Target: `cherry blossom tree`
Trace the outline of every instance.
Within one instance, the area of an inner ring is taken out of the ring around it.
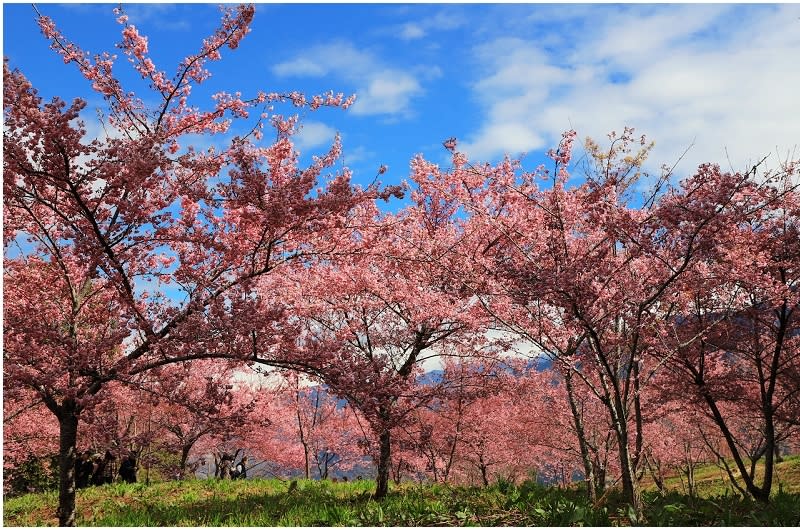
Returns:
[[[396,436],[404,440],[401,446],[405,448],[404,462],[412,463],[415,472],[426,475],[436,482],[448,483],[460,454],[459,452],[469,408],[481,395],[487,392],[489,378],[479,375],[471,363],[452,358],[444,358],[441,379],[442,393],[426,406],[413,412],[414,421],[397,429]]]
[[[28,389],[20,388],[14,393],[3,393],[3,483],[4,493],[11,491],[18,482],[29,482],[25,476],[25,466],[30,463],[46,472],[51,472],[49,458],[58,454],[58,423],[40,399]]]
[[[190,456],[197,443],[205,437],[231,439],[243,436],[242,431],[254,428],[255,419],[253,412],[259,405],[259,395],[243,381],[237,381],[236,377],[247,374],[238,364],[228,364],[215,360],[204,360],[191,363],[168,365],[157,372],[153,371],[143,374],[149,381],[143,390],[163,405],[154,421],[164,432],[160,441],[163,449],[179,455],[176,474],[181,477],[185,476]]]
[[[526,362],[491,359],[458,361],[447,359],[445,363],[441,381],[442,393],[427,406],[414,412],[415,421],[403,427],[398,437],[402,439],[401,452],[410,472],[428,477],[437,482],[456,482],[487,485],[497,479],[515,481],[538,472],[543,472],[562,464],[572,469],[577,462],[571,448],[571,432],[560,430],[555,418],[559,410],[564,410],[563,403],[552,399],[558,389],[551,374],[537,371]]]
[[[245,5],[224,10],[220,27],[170,75],[152,62],[147,39],[117,10],[122,37],[118,47],[151,92],[137,97],[114,72],[116,57],[106,53],[93,56],[65,37],[48,17],[39,15],[40,29],[64,62],[75,66],[104,100],[104,138],[86,138],[85,100],[44,102],[22,73],[4,62],[4,410],[12,454],[53,451],[31,426],[48,410],[59,439],[59,523],[75,524],[74,454],[81,440],[121,448],[176,441],[183,470],[193,450],[250,451],[272,461],[325,475],[336,458],[366,450],[377,463],[377,498],[387,495],[390,473],[432,473],[434,480],[513,478],[531,468],[583,469],[590,498],[601,496],[608,473],[618,477],[626,500],[640,511],[639,480],[647,467],[658,478],[662,467],[681,467],[689,480],[699,447],[696,432],[679,437],[668,452],[660,433],[701,415],[703,447],[725,465],[729,455],[742,491],[766,503],[770,497],[777,449],[800,430],[800,311],[800,203],[796,163],[785,163],[776,171],[725,172],[709,163],[675,186],[665,172],[649,194],[636,198],[650,144],[627,128],[605,148],[587,139],[584,181],[572,186],[570,166],[576,133],[569,131],[550,155],[556,167],[525,172],[518,160],[475,166],[447,139],[453,167],[443,169],[419,156],[411,160],[411,187],[353,187],[348,169],[333,170],[340,153],[339,140],[304,169],[292,142],[298,117],[277,114],[275,105],[348,108],[353,99],[331,93],[307,98],[299,93],[216,94],[208,107],[191,97],[192,88],[210,80],[208,66],[247,35],[255,8]],[[259,365],[299,371],[325,388],[257,392],[233,380],[234,372]],[[528,364],[493,365],[499,355],[515,350],[551,361],[553,369],[535,373]],[[422,384],[428,359],[446,356],[481,359],[475,364],[446,362],[444,377]],[[375,201],[411,190],[410,205],[397,214],[380,213]],[[147,429],[130,408],[147,395]],[[190,145],[199,134],[214,145],[203,150]],[[763,459],[766,471],[759,484],[754,466]],[[542,437],[544,419],[558,439]],[[274,141],[263,141],[267,123],[274,129]]]
[[[585,384],[584,379],[593,377],[592,371],[581,370],[581,365],[564,366],[560,363],[544,371],[549,378],[545,381],[539,380],[537,387],[541,397],[551,404],[551,425],[548,430],[553,434],[544,441],[564,462],[574,461],[574,467],[581,470],[588,498],[593,502],[598,502],[603,496],[607,483],[619,475],[619,467],[616,463],[614,457],[617,442],[613,428],[604,412],[603,404],[597,398],[590,385]],[[544,429],[544,425],[539,425],[538,429]]]
[[[737,193],[729,180],[717,182],[717,186],[735,198],[732,218],[724,230],[703,235],[708,239],[700,242],[709,249],[703,259],[690,269],[675,303],[681,307],[669,333],[664,333],[664,342],[657,350],[668,367],[674,392],[684,400],[692,399],[700,402],[719,429],[743,485],[742,491],[763,502],[768,502],[773,479],[775,450],[783,439],[791,436],[793,422],[784,420],[800,390],[797,377],[798,355],[798,264],[800,260],[798,241],[798,190],[796,165],[787,162],[774,171],[758,172],[755,166],[746,176],[746,188]],[[756,482],[755,463],[763,457],[765,466],[762,483]],[[751,461],[748,469],[745,456]]]
[[[413,204],[398,214],[379,214],[374,204],[360,206],[352,221],[358,228],[346,258],[320,260],[313,268],[295,266],[282,286],[267,282],[261,284],[264,295],[283,289],[291,293],[281,297],[299,301],[289,310],[296,318],[297,340],[295,346],[280,349],[273,355],[264,346],[254,352],[253,362],[285,366],[301,370],[323,382],[332,394],[345,399],[365,419],[378,442],[377,459],[378,476],[376,494],[380,498],[387,494],[391,456],[391,430],[408,420],[411,412],[428,402],[439,391],[435,385],[421,387],[415,384],[423,372],[422,364],[426,359],[440,355],[443,347],[477,325],[469,302],[452,282],[452,272],[441,266],[442,261],[462,259],[453,249],[458,243],[458,233],[452,222],[454,210],[439,197],[419,191],[412,194]],[[254,345],[259,334],[253,330]]]
[[[429,295],[407,275],[407,269],[389,266],[382,268],[360,259],[326,267],[318,266],[312,271],[298,271],[297,285],[303,292],[304,306],[294,309],[306,324],[300,336],[303,358],[291,361],[325,384],[333,395],[343,398],[364,417],[379,443],[377,497],[387,494],[391,448],[391,429],[406,420],[411,412],[431,399],[436,392],[436,387],[420,388],[413,384],[422,373],[420,363],[430,352],[431,347],[444,340],[456,331],[456,322],[447,317],[429,313]]]
[[[258,473],[281,477],[300,472],[309,479],[315,474],[320,478],[327,478],[333,470],[345,471],[363,462],[363,431],[353,411],[319,385],[301,386],[302,375],[289,371],[276,383],[274,370],[270,384],[257,387],[251,385],[243,392],[238,387],[233,394],[234,400],[242,405],[257,400],[257,405],[251,407],[246,417],[227,433],[210,433],[197,443],[195,454],[208,458],[223,452],[233,454],[240,450],[253,459],[249,467],[258,469]]]
[[[695,470],[703,464],[714,461],[713,449],[719,445],[715,436],[716,427],[697,399],[686,399],[685,395],[674,393],[675,387],[670,385],[667,370],[662,370],[656,375],[653,386],[644,401],[645,417],[644,428],[645,432],[644,465],[659,490],[664,491],[666,487],[665,479],[668,473],[677,473],[686,493],[692,497],[696,494]]]
[[[643,451],[642,392],[650,374],[662,364],[648,355],[660,344],[662,331],[673,326],[683,281],[696,264],[705,258],[716,236],[743,220],[740,204],[758,189],[770,189],[770,184],[755,182],[754,173],[724,173],[717,166],[705,165],[675,188],[668,185],[668,174],[659,179],[652,194],[638,200],[642,207],[630,205],[650,146],[627,128],[622,136],[610,135],[611,145],[606,151],[593,142],[587,142],[588,165],[585,184],[568,187],[574,132],[566,132],[558,150],[550,152],[556,167],[552,173],[542,167],[531,173],[520,173],[520,163],[507,160],[495,166],[473,166],[456,148],[455,140],[444,146],[453,152],[453,167],[447,172],[421,160],[416,162],[439,192],[458,202],[471,215],[466,231],[475,235],[472,256],[477,263],[461,275],[500,327],[531,344],[534,349],[564,362],[588,386],[604,408],[615,434],[622,489],[634,509],[640,510],[638,479]],[[552,183],[546,189],[539,185],[541,179]]]
[[[285,102],[314,109],[324,106],[347,107],[353,100],[331,94],[306,98],[298,93],[282,94],[259,92],[248,100],[237,94],[218,93],[208,111],[191,103],[191,88],[209,79],[208,63],[220,59],[223,48],[235,49],[248,31],[254,12],[253,5],[225,9],[220,27],[203,42],[198,52],[181,60],[173,76],[158,68],[150,57],[147,39],[119,12],[123,38],[117,47],[151,88],[151,95],[136,97],[112,71],[116,57],[106,53],[91,56],[60,33],[51,19],[40,15],[39,27],[64,62],[76,66],[106,103],[103,125],[109,132],[106,138],[87,138],[81,115],[85,101],[44,103],[22,73],[4,63],[4,222],[6,255],[4,365],[6,386],[23,385],[33,390],[59,420],[61,464],[59,523],[74,525],[74,475],[75,444],[81,413],[102,398],[102,388],[114,378],[140,373],[176,361],[218,355],[215,333],[204,322],[245,299],[254,279],[269,274],[292,260],[302,259],[311,239],[325,238],[330,249],[336,247],[334,232],[344,227],[345,213],[358,203],[375,198],[374,190],[353,190],[346,170],[333,176],[317,191],[322,174],[336,162],[340,143],[302,170],[290,138],[296,119],[275,114],[271,106]],[[201,150],[187,144],[189,135],[209,136],[218,145]],[[259,146],[265,120],[274,126],[277,138],[270,145]],[[225,132],[239,133],[226,143],[220,137]],[[262,117],[254,123],[247,118],[253,113]]]
[[[259,474],[267,476],[284,477],[300,472],[304,465],[303,447],[299,439],[296,423],[297,419],[291,406],[291,387],[281,378],[270,377],[270,383],[253,389],[260,403],[254,410],[249,423],[228,446],[233,451],[243,447],[254,462],[249,466],[257,469]],[[215,445],[205,444],[211,449],[218,449],[221,444],[218,441]]]
[[[305,478],[310,479],[312,475],[312,463],[316,468],[318,478],[326,479],[333,469],[347,470],[357,463],[362,454],[358,442],[363,438],[352,410],[339,400],[332,396],[320,385],[302,387],[300,374],[290,373],[288,377],[288,383],[282,393],[282,405],[287,408],[283,414],[294,417],[294,425],[299,443],[302,447],[303,459],[302,467]]]

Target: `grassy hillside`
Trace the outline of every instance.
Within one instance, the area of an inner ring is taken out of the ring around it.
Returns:
[[[697,475],[702,478],[701,499],[690,499],[674,490],[663,496],[651,490],[645,492],[645,520],[632,522],[625,506],[612,496],[605,506],[596,508],[587,505],[580,491],[548,488],[530,482],[517,487],[506,484],[477,488],[406,484],[394,488],[387,499],[379,503],[372,499],[373,481],[334,483],[326,481],[297,481],[295,485],[279,480],[219,481],[198,480],[160,483],[149,486],[121,484],[83,490],[78,493],[78,524],[85,526],[456,526],[486,525],[491,526],[563,526],[580,525],[603,526],[632,524],[701,526],[705,525],[800,526],[800,458],[796,457],[781,464],[777,472],[782,485],[768,508],[723,492],[718,486],[713,467],[703,468]],[[53,493],[35,494],[5,500],[3,517],[5,526],[29,526],[56,525],[55,510],[57,495]]]
[[[731,483],[725,471],[716,465],[705,465],[695,470],[695,481],[698,495],[702,497],[709,497],[735,493],[736,489]],[[773,480],[773,492],[780,490],[787,492],[800,494],[800,455],[787,456],[782,462],[775,464]],[[685,482],[677,475],[665,477],[665,485],[668,490],[685,493]],[[762,480],[764,467],[763,462],[756,465],[756,475],[758,481]],[[645,478],[643,482],[645,489],[655,489],[655,485],[649,478]],[[735,470],[735,466],[731,461],[730,467]],[[738,479],[739,474],[737,470],[734,474]]]

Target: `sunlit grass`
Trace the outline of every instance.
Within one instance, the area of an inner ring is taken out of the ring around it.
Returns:
[[[358,481],[343,483],[298,480],[293,487],[289,481],[256,479],[245,481],[194,480],[143,485],[118,484],[83,490],[77,495],[78,524],[84,526],[575,526],[606,526],[631,524],[631,514],[617,496],[611,495],[605,506],[590,507],[579,490],[550,488],[530,482],[521,485],[499,484],[486,488],[411,484],[393,485],[387,498],[379,502],[373,499],[374,481]],[[800,493],[787,493],[785,488],[767,508],[731,495],[692,499],[675,491],[663,496],[653,491],[645,492],[646,517],[638,523],[682,526],[731,525],[800,525]],[[58,495],[50,493],[6,499],[4,510],[4,524],[16,526],[56,525],[55,510]]]
[[[736,493],[736,489],[731,483],[724,469],[714,464],[700,466],[694,473],[698,496],[707,497]],[[800,493],[800,455],[792,455],[783,458],[782,462],[776,464],[774,471],[773,486],[773,492],[783,491],[791,493]],[[665,485],[668,491],[676,491],[685,493],[685,479],[678,476],[667,476],[665,480]],[[764,466],[763,462],[759,462],[756,467],[756,479],[759,484],[763,478]],[[645,478],[646,489],[655,489],[654,485],[649,478]],[[733,462],[728,463],[734,471],[734,475],[738,478],[738,473]],[[743,481],[739,484],[743,486]]]

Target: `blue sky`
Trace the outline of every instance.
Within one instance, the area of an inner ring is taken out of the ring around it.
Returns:
[[[214,76],[203,89],[192,93],[203,104],[214,91],[301,91],[311,94],[331,90],[358,94],[358,101],[349,111],[329,110],[302,113],[304,128],[296,140],[304,155],[325,152],[336,130],[343,136],[343,163],[352,168],[357,182],[370,183],[381,163],[390,166],[383,183],[396,183],[408,176],[409,160],[418,153],[445,165],[448,157],[440,142],[454,135],[471,160],[494,161],[506,154],[518,155],[526,151],[525,167],[533,169],[566,129],[575,128],[580,137],[604,138],[605,133],[629,125],[657,142],[649,164],[655,173],[662,164],[672,165],[691,144],[676,172],[679,177],[690,174],[699,162],[712,161],[738,169],[767,154],[772,167],[800,144],[800,67],[800,5],[590,5],[364,4],[342,5],[258,4],[252,30],[236,51],[225,50],[223,61],[210,65]],[[40,35],[29,4],[3,5],[3,52],[13,66],[21,69],[45,97],[87,97],[90,104],[85,115],[90,131],[97,131],[94,109],[101,103],[73,67],[65,66]],[[155,65],[172,73],[181,57],[195,50],[220,20],[217,5],[125,4],[131,22],[149,38]],[[120,30],[109,4],[58,5],[41,3],[39,10],[52,17],[67,36],[91,52],[112,51]],[[128,87],[141,88],[123,58],[116,67]]]

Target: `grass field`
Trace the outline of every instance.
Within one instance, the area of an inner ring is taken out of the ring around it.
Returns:
[[[695,480],[699,496],[706,497],[725,495],[736,491],[726,474],[721,468],[715,465],[707,465],[698,468],[695,472]],[[773,491],[777,491],[779,488],[786,492],[800,494],[800,455],[787,456],[782,462],[776,464],[774,471]],[[683,483],[679,476],[668,476],[665,480],[665,485],[667,489],[681,492],[685,492]],[[756,465],[756,475],[758,482],[763,479],[763,462]],[[648,476],[643,481],[643,486],[647,489],[656,488]],[[738,477],[738,471],[733,474]],[[731,467],[736,468],[731,462]]]
[[[77,496],[78,524],[82,526],[534,526],[604,526],[636,524],[682,526],[800,526],[800,457],[792,457],[778,466],[779,486],[769,506],[764,506],[725,492],[725,482],[716,466],[708,466],[698,471],[700,498],[692,499],[674,490],[663,495],[647,487],[644,496],[646,508],[643,520],[637,521],[613,494],[602,507],[589,506],[579,490],[546,487],[530,482],[518,486],[499,484],[486,488],[454,487],[406,483],[393,487],[389,496],[380,503],[372,499],[373,481],[333,483],[326,481],[297,481],[296,486],[287,481],[273,480],[226,481],[198,480],[152,484],[118,484],[82,490]],[[5,500],[3,518],[5,526],[28,526],[57,525],[55,514],[57,493],[32,494]],[[678,479],[669,479],[668,485],[680,488]]]

